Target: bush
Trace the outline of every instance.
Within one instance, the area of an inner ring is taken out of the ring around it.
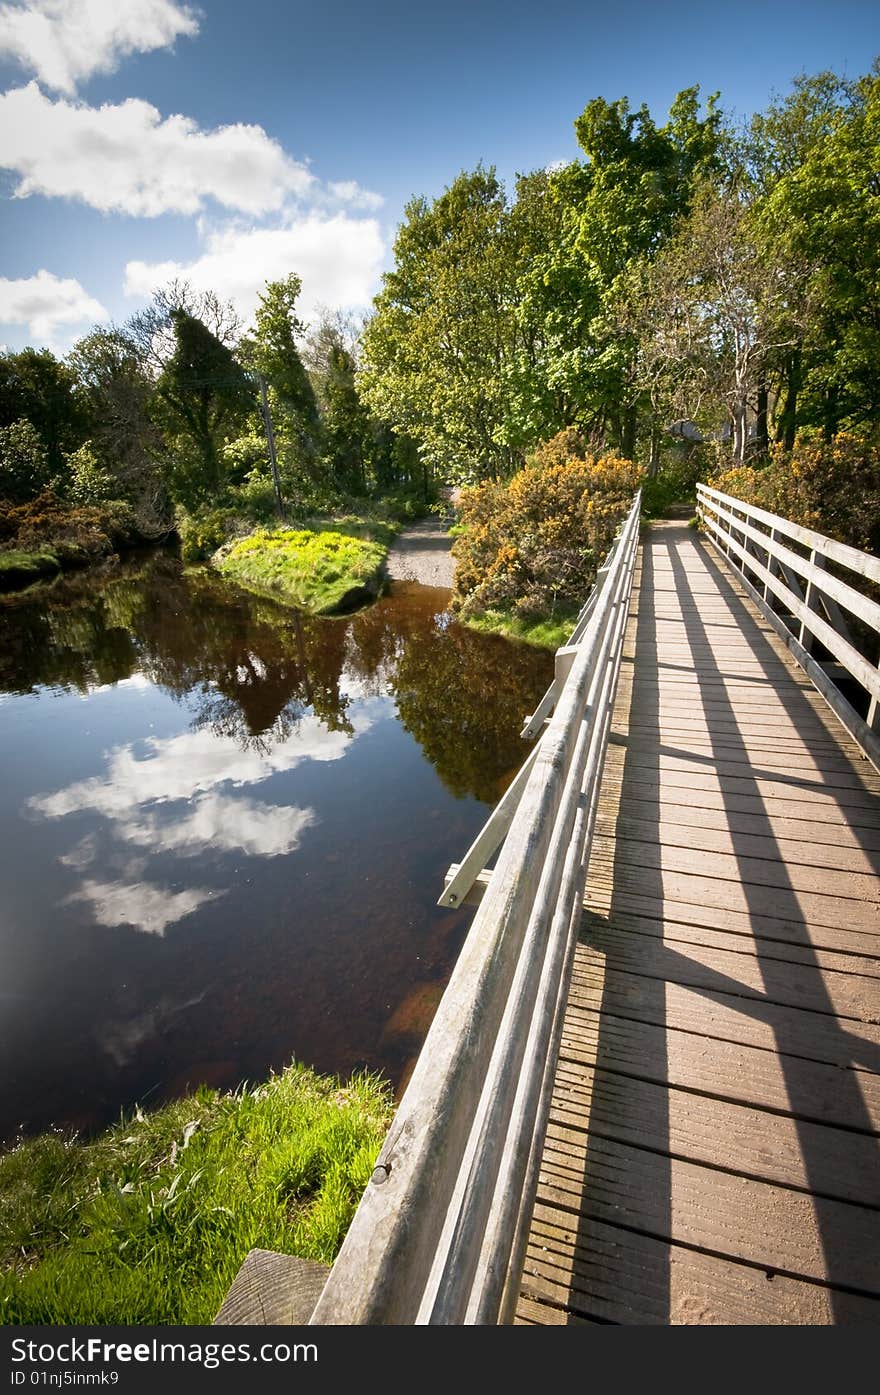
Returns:
[[[525,620],[552,615],[561,610],[581,607],[641,480],[642,469],[613,452],[595,458],[575,432],[566,429],[540,448],[508,485],[490,482],[462,491],[459,505],[461,530],[452,547],[457,564],[453,604],[465,618],[494,610],[511,611]]]
[[[789,453],[780,446],[773,447],[768,464],[762,467],[739,466],[711,477],[708,483],[716,489],[870,553],[880,551],[880,448],[852,434],[842,432],[830,442],[808,437],[799,438]]]
[[[80,505],[92,505],[118,498],[120,491],[119,485],[110,472],[101,466],[90,443],[86,442],[65,459],[70,476],[66,482],[66,493],[71,502]]]
[[[62,562],[84,561],[90,557],[106,555],[136,540],[138,536],[133,513],[129,505],[120,501],[110,501],[100,505],[74,506],[58,497],[53,491],[47,489],[23,505],[0,501],[0,547],[35,552],[47,549],[54,551]]]
[[[0,429],[0,498],[15,503],[28,502],[48,485],[50,471],[46,447],[39,433],[29,420],[22,418]]]
[[[178,506],[175,519],[176,529],[181,540],[181,554],[184,561],[191,563],[208,559],[225,543],[234,537],[242,535],[250,530],[250,524],[242,518],[238,510],[230,508],[219,508],[203,513],[192,514]]]

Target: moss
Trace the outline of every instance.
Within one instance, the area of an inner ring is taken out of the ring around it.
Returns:
[[[261,530],[235,543],[216,563],[222,574],[257,592],[287,601],[313,614],[324,615],[347,612],[375,597],[380,593],[387,546],[336,530],[288,529],[271,531]]]
[[[249,1249],[263,1248],[329,1262],[335,1257],[373,1167],[392,1114],[391,1089],[375,1076],[359,1075],[344,1084],[295,1063],[262,1085],[222,1095],[207,1088],[145,1116],[140,1111],[89,1142],[54,1133],[22,1142],[0,1158],[0,1321],[6,1324],[210,1324]]]
[[[61,563],[55,553],[47,549],[31,552],[20,550],[0,552],[0,590],[10,590],[26,586],[41,578],[55,575],[61,570]]]
[[[479,614],[460,615],[461,622],[473,629],[487,633],[496,633],[540,647],[555,650],[565,644],[574,626],[577,612],[554,617],[527,618],[505,610],[495,609]]]

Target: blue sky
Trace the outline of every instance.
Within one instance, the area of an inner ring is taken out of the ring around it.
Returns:
[[[794,74],[830,68],[853,77],[867,71],[880,48],[880,7],[871,0],[745,0],[725,5],[692,0],[454,0],[437,8],[415,0],[338,0],[334,5],[284,0],[80,0],[16,0],[0,5],[0,341],[14,348],[30,342],[65,349],[96,320],[123,319],[147,300],[151,288],[178,273],[233,298],[247,316],[264,281],[296,270],[303,278],[302,310],[311,315],[316,304],[364,309],[378,286],[406,200],[416,192],[434,196],[460,171],[484,160],[504,177],[578,155],[572,122],[593,96],[626,97],[662,118],[678,89],[699,83],[704,94],[720,89],[725,110],[744,117],[787,89]]]

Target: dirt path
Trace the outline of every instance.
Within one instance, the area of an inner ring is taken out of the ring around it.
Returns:
[[[454,563],[450,553],[451,541],[444,526],[438,518],[423,519],[403,530],[389,551],[387,562],[388,575],[393,580],[407,580],[438,588],[451,588],[453,583]]]

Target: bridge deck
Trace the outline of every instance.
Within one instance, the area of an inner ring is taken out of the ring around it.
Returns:
[[[713,550],[681,522],[651,528],[636,581],[587,892],[518,1314],[522,1323],[819,1323],[880,1321],[880,800],[880,780]]]

